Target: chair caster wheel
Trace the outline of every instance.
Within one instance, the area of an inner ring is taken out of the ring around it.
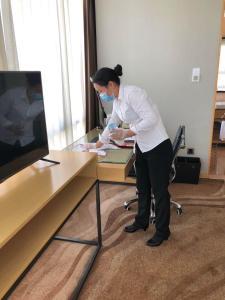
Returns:
[[[124,205],[124,209],[128,211],[130,210],[130,206],[126,205]]]
[[[155,224],[155,217],[150,217],[150,221],[149,219],[150,224]]]
[[[177,215],[181,215],[182,213],[182,208],[177,208]]]

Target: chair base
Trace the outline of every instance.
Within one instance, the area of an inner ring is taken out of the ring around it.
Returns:
[[[173,206],[175,206],[177,214],[177,215],[181,215],[182,213],[182,208],[181,204],[180,204],[177,202],[171,199],[170,202]],[[131,209],[131,205],[139,200],[136,198],[134,199],[130,199],[132,200],[126,201],[124,203],[124,207],[126,210],[130,210]],[[151,209],[151,212],[150,223],[154,224],[155,222],[154,210],[153,212]]]
[[[128,201],[125,201],[123,205],[126,210],[130,210],[131,206],[131,204],[132,204],[138,201],[138,199],[136,198],[134,199],[132,199]]]
[[[182,214],[182,206],[177,202],[171,199],[170,202],[173,206],[175,206],[177,214],[180,215]]]

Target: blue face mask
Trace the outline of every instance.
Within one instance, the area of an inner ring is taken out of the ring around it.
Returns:
[[[100,93],[100,95],[99,95],[102,101],[106,102],[110,102],[114,100],[115,96],[113,95],[111,96],[105,93]]]
[[[33,92],[31,94],[31,99],[34,101],[43,101],[43,97],[41,93]]]

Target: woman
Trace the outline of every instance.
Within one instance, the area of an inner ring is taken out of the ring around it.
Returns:
[[[118,64],[114,69],[106,68],[102,68],[95,73],[91,79],[95,89],[102,101],[113,102],[113,109],[111,118],[108,124],[116,124],[118,127],[121,121],[129,124],[129,129],[117,128],[110,130],[107,126],[96,145],[97,148],[108,142],[110,138],[117,140],[135,136],[136,168],[138,199],[138,212],[133,223],[125,228],[125,232],[132,233],[138,230],[146,230],[149,226],[151,191],[153,191],[155,198],[155,204],[156,220],[155,225],[156,231],[152,238],[147,241],[147,246],[159,246],[163,241],[168,239],[170,234],[169,224],[170,220],[170,196],[168,190],[169,176],[172,160],[172,146],[167,134],[156,106],[152,102],[145,90],[135,86],[124,85],[120,84],[120,77],[122,74],[122,67]]]

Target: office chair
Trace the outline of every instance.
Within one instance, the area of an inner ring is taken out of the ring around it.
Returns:
[[[174,140],[172,145],[173,149],[173,157],[169,179],[169,181],[171,184],[176,175],[175,162],[175,160],[179,150],[180,149],[185,147],[185,126],[181,125],[178,129]],[[155,199],[153,194],[151,191],[151,198],[150,217],[150,223],[154,223],[155,221]],[[182,208],[180,204],[170,199],[170,203],[176,207],[177,214],[181,216],[182,210]],[[138,198],[136,198],[131,200],[124,202],[124,208],[129,211],[131,204],[138,201]],[[134,164],[134,170],[135,168],[135,162]]]

